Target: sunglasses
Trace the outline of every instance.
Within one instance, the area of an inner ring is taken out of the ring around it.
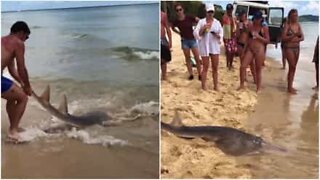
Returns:
[[[206,13],[214,13],[214,11],[209,11]]]
[[[183,10],[182,8],[180,8],[175,10],[177,11],[175,12],[179,12]]]

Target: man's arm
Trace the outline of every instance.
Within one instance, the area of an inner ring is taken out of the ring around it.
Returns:
[[[8,65],[8,68],[9,72],[14,79],[19,83],[22,84],[21,78],[20,77],[18,73],[16,68],[15,67],[14,61],[10,61],[12,62]]]
[[[180,31],[178,31],[176,27],[172,26],[171,27],[172,31],[180,35]]]
[[[16,54],[17,70],[23,84],[23,88],[26,93],[26,94],[31,95],[32,91],[30,85],[28,74],[27,70],[25,66],[25,61],[24,56],[25,48],[24,44],[19,42],[17,45]]]
[[[165,29],[166,27],[166,32],[168,37],[169,45],[169,49],[171,49],[172,45],[172,36],[169,24],[167,16],[166,17],[166,25]]]

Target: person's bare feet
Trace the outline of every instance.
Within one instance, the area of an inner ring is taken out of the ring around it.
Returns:
[[[237,91],[244,90],[245,88],[245,86],[241,86],[237,88]]]
[[[24,128],[20,127],[18,127],[17,131],[18,133],[26,131]]]
[[[297,90],[293,88],[289,89],[288,88],[288,93],[293,94],[293,95],[297,94]]]
[[[202,89],[206,91],[207,89],[208,88],[204,85],[202,85]]]
[[[261,88],[257,88],[256,91],[257,95],[258,94],[261,92]]]
[[[218,87],[214,87],[213,90],[219,92],[219,88]]]
[[[21,138],[17,130],[9,130],[8,135],[7,133],[7,137],[9,141],[20,142],[21,140]]]

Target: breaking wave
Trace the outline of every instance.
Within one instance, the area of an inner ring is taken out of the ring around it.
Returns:
[[[94,135],[89,132],[85,130],[77,130],[74,128],[70,129],[72,130],[67,130],[60,133],[53,134],[47,133],[41,129],[33,127],[28,127],[30,128],[26,128],[24,132],[19,133],[22,142],[30,142],[45,138],[52,138],[50,139],[65,137],[79,140],[84,143],[87,144],[96,145],[100,145],[108,147],[113,146],[124,146],[129,144],[129,142],[125,140],[115,138],[115,137],[107,135]]]
[[[150,116],[158,115],[159,113],[159,104],[158,102],[150,101],[149,102],[141,103],[134,105],[130,110],[131,113],[138,113],[143,115]]]
[[[113,48],[114,51],[120,53],[120,56],[127,60],[149,60],[153,59],[154,60],[159,60],[159,51],[147,49],[139,48],[124,46],[125,47],[121,47]]]
[[[82,141],[83,143],[88,144],[99,144],[103,146],[110,146],[119,145],[121,146],[128,145],[128,142],[125,140],[118,139],[108,135],[96,136],[90,135],[87,131],[83,130],[77,130],[74,128],[66,134],[68,138],[78,139]]]
[[[137,56],[139,58],[143,60],[152,59],[159,59],[159,52],[153,51],[144,51],[146,52],[140,51],[134,51],[133,54]]]

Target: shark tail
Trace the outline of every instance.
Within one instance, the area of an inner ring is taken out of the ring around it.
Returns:
[[[52,105],[50,103],[50,86],[48,85],[41,95],[42,96],[38,96],[35,92],[32,92],[32,94],[35,98],[44,103]],[[68,108],[66,95],[63,95],[62,100],[58,109],[61,113],[68,114]]]

